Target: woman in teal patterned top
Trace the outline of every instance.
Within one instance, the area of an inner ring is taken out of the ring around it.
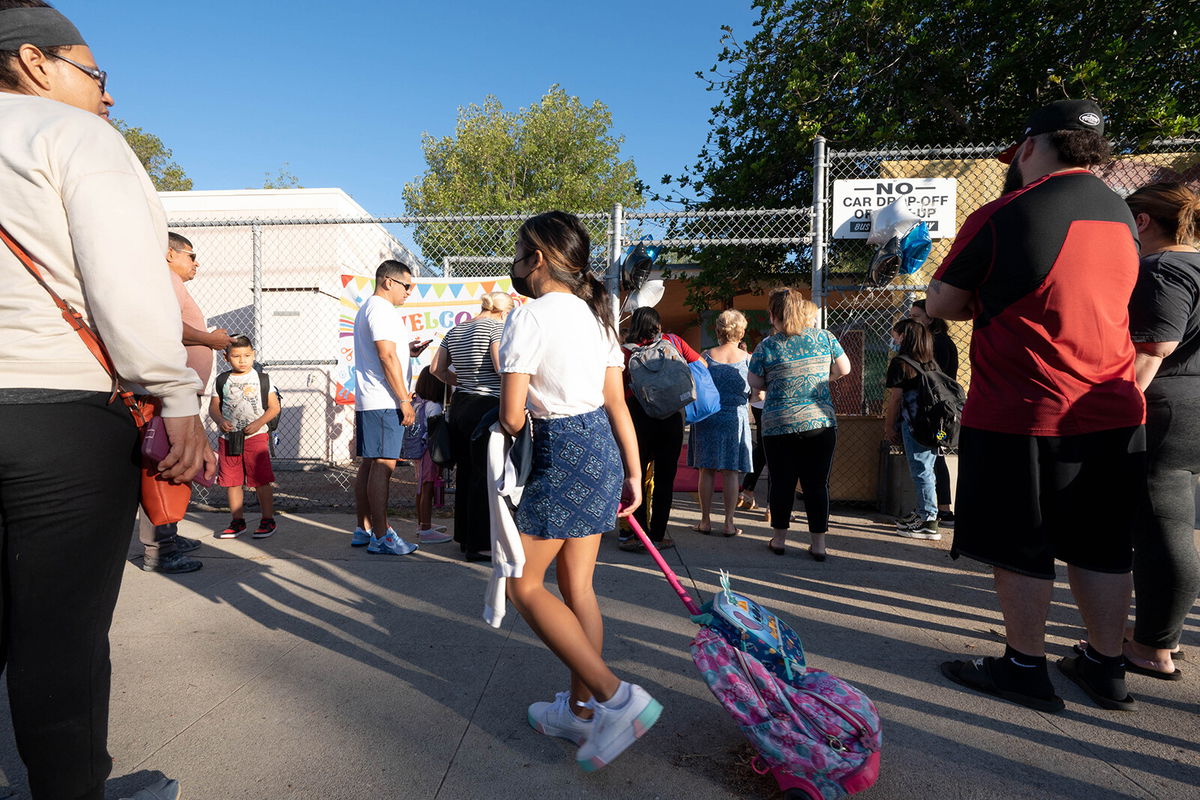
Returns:
[[[770,320],[777,333],[763,340],[751,357],[748,377],[751,388],[766,390],[762,421],[762,438],[771,482],[769,498],[771,525],[775,534],[768,546],[776,555],[783,555],[798,481],[804,494],[806,513],[812,540],[809,553],[817,562],[826,560],[825,539],[829,515],[829,477],[836,440],[836,423],[829,384],[851,372],[851,365],[838,340],[830,332],[815,327],[819,310],[796,289],[773,290],[769,298]]]

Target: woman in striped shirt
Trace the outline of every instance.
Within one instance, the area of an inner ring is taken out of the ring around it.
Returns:
[[[486,463],[486,436],[473,444],[470,437],[484,415],[500,406],[500,378],[498,372],[498,350],[506,316],[513,308],[513,298],[504,292],[491,292],[481,298],[481,312],[472,319],[454,327],[445,335],[431,365],[431,372],[442,381],[455,388],[453,405],[447,417],[456,467],[455,519],[454,534],[468,561],[490,561],[490,521],[484,469],[475,467]]]

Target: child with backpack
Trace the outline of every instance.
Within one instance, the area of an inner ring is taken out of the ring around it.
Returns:
[[[243,335],[233,336],[224,356],[232,368],[217,376],[209,413],[221,432],[218,451],[219,461],[219,485],[227,489],[232,519],[227,527],[216,534],[216,538],[229,539],[236,538],[246,529],[243,485],[256,490],[262,515],[258,526],[252,534],[255,539],[271,537],[276,529],[273,513],[272,483],[275,479],[269,449],[269,423],[277,418],[280,412],[279,398],[267,374],[255,366],[255,350],[249,338]]]
[[[432,508],[435,483],[440,476],[440,468],[433,462],[429,449],[429,436],[428,423],[430,418],[443,413],[442,401],[446,393],[446,385],[433,374],[429,367],[424,367],[419,375],[413,393],[414,423],[405,429],[400,456],[414,463],[416,468],[416,481],[418,492],[416,502],[418,537],[420,544],[438,544],[451,541],[453,537],[446,532],[446,526],[432,526]]]
[[[591,239],[578,217],[553,210],[524,221],[517,233],[516,256],[510,269],[514,290],[532,299],[510,314],[499,349],[501,381],[500,423],[511,437],[532,424],[532,465],[514,518],[524,558],[520,576],[507,578],[507,595],[524,619],[570,671],[570,685],[552,700],[532,703],[527,720],[539,732],[579,744],[575,762],[587,772],[608,765],[655,724],[663,707],[642,688],[617,677],[602,658],[604,625],[592,579],[602,534],[615,529],[623,490],[627,501],[625,516],[640,504],[642,475],[635,434],[624,397],[621,375],[624,361],[616,336],[609,293],[590,270]],[[545,586],[546,573],[553,562],[561,598]]]
[[[941,373],[934,358],[932,337],[928,329],[919,322],[907,318],[899,321],[892,327],[893,349],[896,354],[889,364],[885,382],[888,392],[885,411],[884,438],[893,444],[902,444],[916,490],[918,508],[896,522],[896,533],[902,537],[927,540],[940,540],[936,491],[935,462],[940,448],[931,440],[939,435],[925,430],[930,424],[933,391],[921,385],[937,375],[953,384],[953,381]]]

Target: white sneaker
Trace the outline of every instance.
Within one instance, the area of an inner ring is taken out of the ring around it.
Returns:
[[[421,544],[438,544],[448,542],[453,540],[452,536],[446,533],[438,531],[435,527],[418,531],[418,539]]]
[[[578,717],[571,710],[570,691],[556,693],[554,702],[536,702],[530,705],[528,711],[528,723],[540,733],[568,740],[580,746],[586,740],[594,725],[593,719],[584,720]]]
[[[635,741],[646,733],[657,721],[663,707],[639,686],[623,682],[610,702],[624,695],[626,701],[617,709],[600,703],[594,703],[595,713],[592,732],[577,753],[577,764],[585,771],[594,771],[609,764]]]
[[[372,535],[371,541],[367,548],[367,552],[371,554],[407,555],[418,549],[418,544],[407,542],[393,530],[389,528],[388,533],[382,538],[377,538]]]

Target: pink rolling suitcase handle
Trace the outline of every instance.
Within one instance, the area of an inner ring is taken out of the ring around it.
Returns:
[[[701,609],[686,591],[673,571],[665,561],[661,554],[633,516],[628,516],[626,520],[654,560],[691,615],[698,615],[702,613]]]

